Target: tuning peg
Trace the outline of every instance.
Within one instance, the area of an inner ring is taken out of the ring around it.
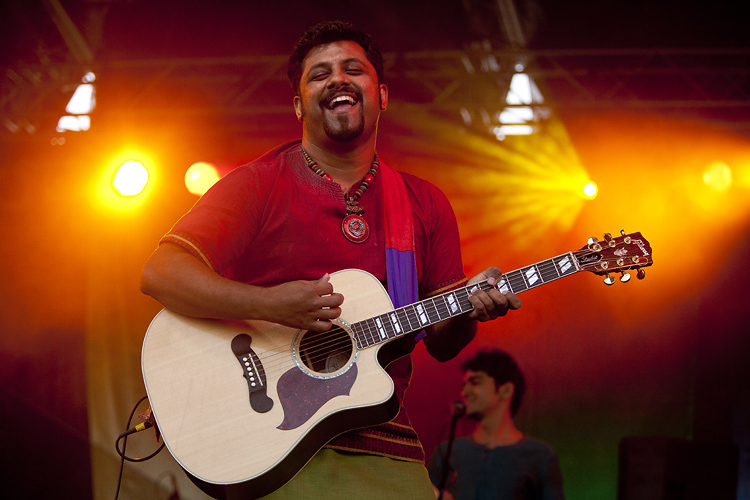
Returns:
[[[615,283],[615,279],[608,273],[606,274],[606,278],[603,280],[605,284],[609,286],[614,284]]]
[[[599,242],[598,238],[594,237],[590,237],[587,241],[587,243],[590,245]]]
[[[612,236],[611,233],[604,233],[604,237],[606,241],[608,241],[612,240]]]
[[[622,236],[625,236],[626,234],[624,230],[621,230],[620,232]]]
[[[629,273],[623,272],[622,271],[622,277],[621,275],[620,280],[622,283],[626,283],[631,280],[631,276]]]
[[[641,280],[645,278],[645,273],[644,269],[640,268],[639,268],[637,272],[637,279]]]

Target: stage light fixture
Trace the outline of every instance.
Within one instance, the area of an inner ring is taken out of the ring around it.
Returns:
[[[138,161],[134,160],[127,160],[118,167],[112,179],[111,184],[113,189],[119,196],[127,198],[136,196],[143,192],[148,182],[148,171],[144,165]]]
[[[85,115],[83,116],[64,116],[59,119],[56,129],[57,132],[74,131],[86,131],[90,129],[90,117]]]
[[[91,112],[95,106],[94,85],[90,83],[83,83],[78,86],[66,107],[66,112],[75,115],[85,115]]]
[[[512,76],[508,92],[505,99],[506,107],[496,114],[496,120],[501,125],[493,127],[492,132],[498,140],[502,141],[508,136],[534,134],[537,130],[536,123],[547,114],[544,110],[532,106],[544,103],[544,98],[538,88],[529,75],[519,72]],[[525,68],[520,62],[515,68],[521,71]]]
[[[93,83],[96,78],[95,73],[89,72],[82,77],[82,83],[77,86],[71,98],[66,106],[65,111],[70,115],[62,116],[59,120],[56,128],[57,132],[74,131],[86,131],[90,129],[90,117],[88,116],[94,109],[96,105],[95,90]]]
[[[523,124],[532,121],[534,117],[532,108],[524,106],[518,107],[507,107],[500,113],[499,118],[500,123],[505,124]]]
[[[190,193],[200,196],[204,194],[214,184],[219,180],[219,175],[215,166],[209,163],[203,162],[197,162],[190,166],[186,172],[185,177],[185,183],[186,187]]]
[[[536,86],[528,75],[523,73],[517,73],[512,76],[509,91],[506,98],[506,103],[510,105],[532,104],[532,102],[543,102],[543,99]]]
[[[535,131],[534,127],[529,125],[516,124],[510,125],[511,124],[494,127],[493,131],[497,139],[501,141],[507,136],[512,135],[532,135]]]

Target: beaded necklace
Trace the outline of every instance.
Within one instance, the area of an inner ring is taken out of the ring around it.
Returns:
[[[374,180],[379,166],[377,154],[375,154],[370,169],[361,182],[357,190],[350,196],[344,193],[346,204],[346,214],[342,222],[342,232],[348,240],[354,243],[361,243],[367,240],[369,233],[369,226],[362,216],[364,213],[364,208],[359,204],[358,200]],[[302,152],[311,170],[325,179],[332,181],[333,179],[320,168],[317,165],[310,157],[303,147]]]

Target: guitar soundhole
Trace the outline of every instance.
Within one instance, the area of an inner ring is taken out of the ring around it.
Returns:
[[[299,342],[299,358],[306,367],[314,372],[324,374],[333,373],[343,369],[348,365],[353,353],[353,342],[348,332],[335,324],[331,329],[325,332],[319,332],[305,331]]]

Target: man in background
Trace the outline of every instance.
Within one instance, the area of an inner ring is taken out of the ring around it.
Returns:
[[[555,451],[547,444],[523,434],[516,427],[513,420],[519,409],[525,390],[525,379],[516,362],[508,353],[496,349],[480,351],[461,366],[464,374],[461,398],[465,405],[467,418],[477,422],[472,434],[458,439],[453,443],[446,483],[442,495],[442,500],[560,500],[564,498],[561,472]],[[444,442],[437,447],[429,463],[430,477],[438,497],[441,493],[438,489],[444,469],[444,458],[448,443]]]

